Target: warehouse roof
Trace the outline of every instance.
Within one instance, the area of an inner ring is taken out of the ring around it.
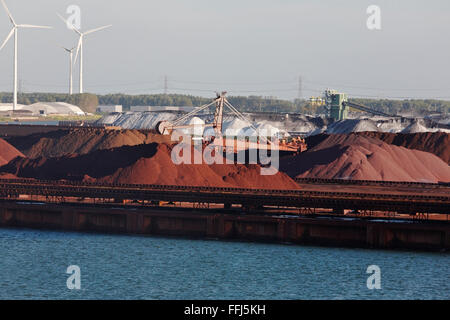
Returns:
[[[49,114],[72,115],[85,115],[85,113],[77,106],[62,102],[40,102],[30,105],[22,106],[18,109],[31,111],[33,114],[41,114],[43,110],[45,114]]]

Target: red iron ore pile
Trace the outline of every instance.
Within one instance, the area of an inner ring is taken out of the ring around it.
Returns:
[[[433,183],[450,181],[450,166],[432,153],[409,149],[389,144],[377,139],[358,134],[339,135],[331,135],[311,149],[304,153],[296,156],[281,159],[281,166],[280,170],[292,177],[307,178],[342,179],[367,180],[422,182],[428,182]]]
[[[3,139],[0,139],[0,166],[6,164],[12,160],[17,157],[25,157],[23,154]]]
[[[280,172],[271,176],[264,176],[260,174],[260,165],[226,164],[184,164],[178,165],[174,164],[171,158],[172,146],[165,144],[152,143],[134,146],[126,146],[114,149],[94,151],[84,155],[70,155],[57,158],[18,158],[0,168],[0,172],[11,174],[23,178],[32,178],[44,180],[64,180],[98,182],[114,184],[150,184],[173,185],[232,187],[267,189],[299,189],[298,185],[286,175]]]

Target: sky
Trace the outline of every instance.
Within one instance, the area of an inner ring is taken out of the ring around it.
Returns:
[[[383,98],[434,98],[450,100],[450,0],[369,0],[161,0],[5,0],[17,23],[53,26],[51,30],[23,29],[19,31],[19,71],[20,87],[23,92],[68,92],[69,57],[60,46],[76,46],[77,35],[57,17],[56,12],[68,18],[67,8],[74,4],[81,8],[81,31],[112,24],[111,28],[86,36],[84,47],[84,75],[85,91],[99,94],[112,93],[145,94],[163,93],[166,77],[168,93],[183,93],[212,97],[215,91],[227,90],[231,95],[243,95],[274,96],[285,99],[296,99],[299,95],[298,77],[302,77],[302,97],[319,96],[327,88],[337,89],[354,97]],[[13,58],[13,39],[0,52],[0,91],[8,92],[12,90]],[[381,10],[381,30],[369,30],[365,24],[369,16],[366,11],[369,5],[378,5]],[[0,6],[0,41],[8,35],[11,25],[4,9]],[[74,84],[77,89],[78,74],[76,70]]]

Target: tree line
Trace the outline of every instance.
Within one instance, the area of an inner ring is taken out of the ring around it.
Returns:
[[[21,93],[18,97],[18,103],[27,105],[39,102],[64,102],[79,106],[83,111],[87,112],[94,113],[98,105],[122,105],[125,111],[132,106],[200,106],[209,103],[213,97],[208,98],[189,95],[173,94],[132,95],[120,94],[94,95],[96,94],[78,94],[70,95],[58,93]],[[309,100],[303,100],[297,99],[293,101],[279,99],[275,97],[249,96],[230,96],[227,100],[242,112],[299,113],[313,115],[326,113],[326,107],[311,103]],[[443,113],[448,114],[450,111],[450,101],[438,100],[393,100],[383,99],[379,100],[373,99],[350,99],[354,102],[385,113],[394,114],[413,112],[419,115],[424,115],[432,113]],[[0,93],[0,101],[3,103],[12,103],[12,93]]]

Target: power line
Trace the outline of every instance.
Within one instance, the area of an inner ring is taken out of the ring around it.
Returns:
[[[450,96],[442,97],[422,97],[418,96],[414,97],[408,96],[386,96],[364,95],[360,95],[350,94],[349,97],[352,98],[358,98],[365,99],[363,98],[372,99],[376,99],[403,100],[446,100],[450,99]]]
[[[338,84],[314,82],[308,81],[303,81],[306,83],[314,85],[318,85],[328,87],[337,87],[348,88],[363,89],[367,90],[388,91],[450,91],[450,88],[437,88],[433,89],[427,88],[382,88],[363,86],[348,84]]]
[[[288,81],[270,82],[278,85],[283,84],[285,85],[274,87],[263,89],[251,88],[252,85],[248,84],[249,88],[239,88],[238,83],[233,83],[238,87],[226,88],[228,92],[238,95],[241,94],[243,95],[248,94],[275,95],[279,93],[292,93],[296,92],[299,99],[303,98],[305,93],[318,95],[323,91],[324,87],[330,87],[330,84],[326,84],[310,81],[306,81],[299,75],[297,84],[295,86],[295,81]],[[166,95],[168,94],[168,77],[164,75],[164,80],[163,87],[155,86],[158,82],[161,84],[161,80],[144,81],[131,83],[89,84],[90,88],[103,87],[125,87],[122,91],[141,92],[150,92],[163,90]],[[360,92],[352,92],[348,94],[355,98],[398,99],[435,100],[448,100],[450,98],[445,91],[450,91],[450,90],[434,89],[422,89],[414,91],[444,91],[445,93],[430,97],[409,96],[395,95],[389,95],[384,96],[381,94],[375,95],[367,94]],[[213,93],[218,90],[217,85],[212,85],[216,82],[186,81],[172,79],[170,80],[175,83],[208,84],[212,89],[206,88],[203,86],[178,86],[170,89],[179,91],[190,92],[194,92]],[[30,87],[52,87],[65,88],[66,84],[34,83],[35,82],[22,81],[20,84],[22,91],[25,84],[30,92]],[[360,86],[352,86],[344,84],[333,87],[353,87],[361,89],[393,92],[402,90],[408,91],[414,89],[390,89],[386,90],[379,88],[372,88]],[[305,83],[313,86],[304,86]],[[255,82],[253,86],[258,85]],[[320,85],[320,88],[315,85]]]
[[[208,81],[199,81],[191,80],[187,81],[185,80],[181,80],[171,79],[172,82],[180,83],[193,84],[215,85],[238,85],[259,86],[265,85],[286,84],[291,84],[291,85],[296,81],[294,80],[285,81],[265,82],[238,82],[234,81],[230,82],[224,81],[220,82]]]

